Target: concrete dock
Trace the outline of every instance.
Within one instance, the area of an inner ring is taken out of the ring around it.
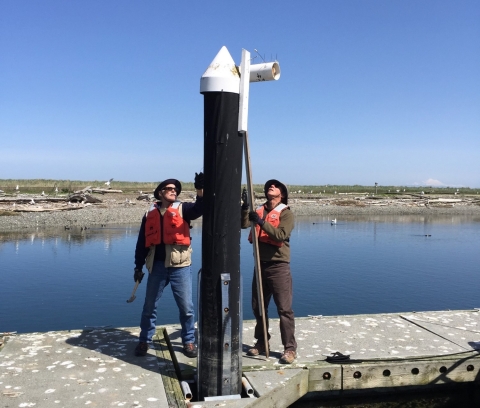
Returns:
[[[282,350],[277,319],[271,319],[271,350],[269,358],[247,356],[246,351],[254,341],[253,334],[254,321],[245,321],[243,325],[243,342],[242,365],[248,391],[239,399],[220,398],[214,401],[195,401],[195,380],[197,360],[185,357],[182,352],[178,325],[158,327],[154,342],[155,347],[144,357],[134,357],[134,351],[138,336],[138,328],[87,328],[80,330],[19,334],[0,333],[0,406],[5,407],[186,407],[214,407],[219,405],[229,407],[286,407],[304,396],[330,397],[360,390],[397,389],[412,387],[433,387],[438,384],[473,382],[480,382],[480,311],[476,310],[397,313],[387,314],[338,316],[312,316],[296,319],[297,358],[293,365],[280,365],[279,360]],[[351,356],[348,361],[329,363],[326,358],[336,352]],[[186,396],[189,385],[193,395],[190,401]]]

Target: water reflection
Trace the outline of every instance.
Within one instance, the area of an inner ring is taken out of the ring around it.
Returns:
[[[82,230],[79,228],[75,230],[52,229],[31,231],[0,231],[0,245],[9,242],[15,242],[18,250],[18,244],[23,241],[29,241],[32,245],[36,240],[40,240],[43,246],[47,240],[53,240],[57,246],[59,241],[80,244],[92,241],[105,241],[105,248],[108,248],[112,239],[115,239],[115,237],[136,235],[139,229],[131,226],[113,226],[115,227],[98,228],[94,228]]]
[[[470,223],[480,223],[480,215],[469,214],[461,215],[433,214],[429,215],[411,214],[396,214],[398,215],[390,214],[364,215],[359,214],[355,215],[337,215],[337,225],[347,222],[363,222],[370,223],[374,222],[379,223],[397,223],[402,224],[406,223],[425,224],[443,224],[456,225]],[[303,216],[301,217],[297,217],[297,220],[306,221],[310,221],[316,224],[326,224],[331,225],[331,216]]]
[[[294,289],[294,309],[297,316],[393,312],[399,311],[457,309],[478,307],[478,288],[480,284],[478,244],[480,237],[480,218],[475,216],[424,216],[416,215],[394,216],[337,216],[337,225],[331,225],[329,217],[297,217],[291,240]],[[11,272],[3,274],[0,289],[0,331],[43,331],[107,325],[116,327],[137,326],[143,302],[145,283],[138,290],[138,299],[130,304],[125,303],[133,288],[134,251],[139,225],[88,229],[16,231],[0,232],[0,253],[3,270]],[[248,231],[243,229],[241,240],[241,267],[243,282],[243,311],[245,320],[253,318],[250,306],[250,290],[253,272],[252,248],[247,239]],[[201,267],[201,223],[197,222],[192,230],[194,302],[197,296],[196,274]],[[166,324],[178,322],[178,313],[170,290],[165,290],[159,321]],[[270,315],[277,315],[272,301]]]

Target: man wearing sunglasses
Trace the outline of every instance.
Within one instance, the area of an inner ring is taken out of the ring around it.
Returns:
[[[144,305],[141,317],[139,342],[135,349],[135,356],[145,356],[152,342],[152,338],[155,332],[157,313],[157,305],[165,287],[170,284],[180,314],[181,334],[184,354],[188,357],[192,358],[197,356],[197,347],[195,343],[194,322],[195,322],[192,295],[191,257],[192,249],[190,243],[190,222],[200,217],[203,212],[203,197],[204,175],[195,173],[195,187],[197,195],[195,203],[183,203],[176,200],[182,189],[181,183],[175,179],[167,179],[160,183],[154,191],[154,196],[158,201],[152,204],[142,220],[135,251],[135,259],[134,280],[141,282],[144,275],[142,269],[145,263],[149,272]]]
[[[260,260],[263,296],[268,337],[270,340],[270,333],[268,333],[268,306],[272,296],[275,303],[280,320],[280,328],[281,338],[284,350],[279,363],[288,364],[293,363],[296,357],[297,344],[295,338],[295,330],[294,313],[292,309],[293,292],[292,287],[292,280],[290,268],[290,251],[289,238],[294,227],[294,216],[288,206],[288,191],[285,185],[277,180],[273,179],[266,182],[264,186],[264,191],[267,201],[255,211],[249,211],[245,191],[243,196],[242,215],[242,228],[248,228],[252,222],[256,225]],[[256,278],[254,275],[252,285],[252,307],[256,322],[254,336],[257,340],[255,345],[247,351],[248,355],[256,356],[264,353],[269,345],[265,343],[256,282]]]

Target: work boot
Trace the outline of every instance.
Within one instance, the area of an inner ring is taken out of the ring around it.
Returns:
[[[285,364],[292,364],[294,361],[296,357],[296,352],[292,350],[285,350],[282,355],[280,359],[280,363]]]
[[[257,341],[254,346],[247,351],[247,355],[252,356],[257,356],[261,354],[265,354],[266,350],[264,343],[264,342]]]
[[[190,358],[198,357],[197,356],[198,352],[197,351],[197,346],[193,343],[185,343],[183,346],[183,351],[186,356]]]
[[[148,343],[144,342],[139,342],[135,349],[135,355],[138,356],[144,356],[147,354],[149,347]]]

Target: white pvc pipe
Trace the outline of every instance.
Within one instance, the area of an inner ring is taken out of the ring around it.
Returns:
[[[259,64],[254,64],[250,65],[250,82],[255,82],[277,80],[280,78],[281,73],[279,63],[276,61],[272,62],[267,62]]]
[[[185,400],[190,401],[192,398],[192,393],[191,391],[188,383],[184,381],[181,381],[180,385],[184,394]]]
[[[242,377],[242,384],[244,388],[245,391],[250,398],[255,398],[254,391],[246,377]]]

